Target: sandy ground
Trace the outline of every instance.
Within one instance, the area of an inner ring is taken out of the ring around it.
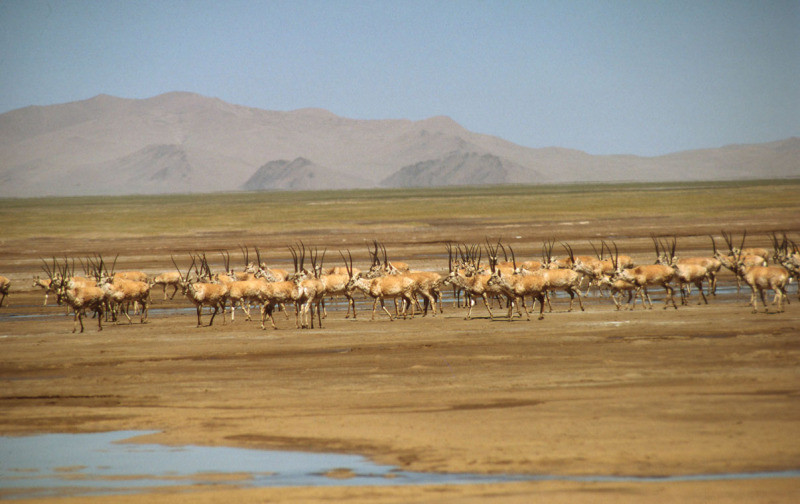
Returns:
[[[544,320],[489,320],[482,305],[475,308],[473,320],[464,320],[465,311],[446,303],[444,315],[391,322],[383,315],[370,322],[366,303],[360,303],[358,320],[344,320],[343,311],[332,310],[321,329],[299,330],[279,313],[279,330],[263,330],[237,313],[237,322],[196,328],[194,312],[155,309],[188,307],[187,300],[162,301],[160,290],[154,292],[153,312],[149,324],[109,325],[100,333],[91,319],[84,334],[71,334],[72,321],[56,306],[41,307],[42,295],[27,286],[39,265],[22,250],[9,254],[7,245],[4,266],[16,284],[4,313],[52,315],[44,318],[3,319],[0,323],[1,434],[122,430],[159,430],[147,442],[358,453],[412,471],[580,475],[668,475],[778,471],[800,468],[800,307],[795,284],[790,287],[791,302],[784,313],[750,314],[746,293],[718,295],[708,305],[662,310],[660,293],[654,310],[616,311],[608,298],[587,297],[585,312],[567,312],[567,298],[560,296]],[[94,498],[107,502],[326,502],[344,499],[353,502],[636,502],[796,502],[800,496],[800,478],[705,482],[609,483],[538,482],[449,486],[241,489],[229,487],[158,490],[146,495]],[[133,240],[124,246],[123,265],[170,269],[164,244]],[[443,246],[431,237],[427,245],[391,247],[391,235],[386,240],[395,256],[422,268],[446,268]],[[618,243],[642,261],[649,261],[647,233]],[[76,244],[55,242],[38,245],[41,251],[70,250]],[[318,238],[315,244],[336,246],[341,236]],[[217,237],[221,242],[236,243],[236,237]],[[732,285],[727,275],[720,284]]]

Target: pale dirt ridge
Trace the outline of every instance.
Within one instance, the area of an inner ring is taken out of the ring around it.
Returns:
[[[527,148],[496,137],[470,132],[449,118],[440,116],[422,120],[357,120],[340,117],[326,110],[309,108],[292,111],[270,111],[236,105],[191,93],[175,92],[140,100],[101,95],[87,100],[51,106],[33,106],[0,114],[0,197],[60,195],[177,193],[240,190],[253,185],[256,176],[258,190],[335,189],[343,188],[497,184],[502,183],[556,183],[582,181],[638,181],[717,180],[800,177],[800,138],[756,145],[738,145],[677,153],[653,158],[626,155],[594,156],[580,151],[555,147],[539,149]],[[274,162],[288,162],[282,171],[272,166],[266,173],[258,171]],[[291,164],[300,157],[308,163]]]

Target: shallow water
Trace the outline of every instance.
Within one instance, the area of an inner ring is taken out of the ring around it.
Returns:
[[[38,305],[14,305],[5,308],[0,314],[0,321],[33,320],[48,318],[62,318],[72,320],[72,315],[68,316],[64,314],[65,307],[50,304],[49,308],[59,308],[45,313],[26,313],[14,311],[41,307]],[[707,295],[710,306],[722,303],[740,303],[744,308],[749,300],[751,290],[745,285],[737,296],[735,284],[720,284],[717,289],[717,296]],[[193,315],[197,312],[194,306],[188,306],[165,308],[159,308],[160,299],[149,306],[149,317],[156,318],[180,315]],[[348,309],[347,301],[343,298],[337,298],[333,300],[325,299],[326,309],[331,312],[344,312]],[[613,307],[613,303],[606,291],[600,298],[596,290],[592,289],[588,295],[584,295],[585,302],[591,302],[602,303]],[[554,305],[554,311],[564,310],[569,298],[566,293],[560,291],[551,294],[551,301]],[[445,313],[452,313],[455,299],[451,287],[442,290],[442,301],[445,308]],[[359,313],[370,313],[372,308],[372,299],[357,298],[357,308]],[[654,304],[664,303],[663,290],[655,287],[650,293]],[[690,295],[689,303],[693,305],[697,303],[699,297],[694,289]],[[255,307],[250,310],[254,320],[260,320],[260,313],[259,308]],[[244,315],[241,309],[237,308],[236,318],[244,321]],[[772,302],[774,294],[771,290],[767,294],[768,303]],[[482,302],[478,299],[475,309],[482,310]],[[676,301],[680,303],[680,292],[676,289],[675,296]],[[204,318],[208,316],[210,309],[205,308],[203,314]],[[226,317],[230,317],[230,307],[226,311]],[[130,315],[136,323],[138,315]],[[793,297],[797,294],[793,290],[789,297]],[[641,302],[637,300],[637,306]],[[591,305],[587,309],[592,310]]]
[[[147,432],[120,431],[94,434],[51,434],[17,437],[0,437],[0,497],[28,498],[41,496],[111,494],[131,493],[154,487],[191,485],[232,485],[244,487],[419,484],[426,483],[471,483],[509,480],[509,478],[475,475],[441,475],[398,471],[394,467],[375,464],[358,455],[325,454],[298,452],[253,450],[223,447],[184,446],[180,447],[122,442]]]
[[[152,444],[127,443],[123,441],[152,432],[120,431],[94,434],[51,434],[16,437],[0,437],[0,498],[20,498],[134,493],[157,487],[199,485],[232,485],[238,487],[301,486],[437,484],[458,484],[527,481],[630,482],[701,481],[743,479],[800,477],[800,470],[762,473],[730,474],[705,474],[650,477],[623,476],[496,475],[418,473],[399,470],[391,466],[374,464],[362,456],[195,446],[172,447]]]

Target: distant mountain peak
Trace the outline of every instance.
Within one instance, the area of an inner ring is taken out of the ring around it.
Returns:
[[[459,130],[463,130],[463,127],[451,118],[447,116],[439,115],[440,116],[435,116],[419,121],[419,123],[427,128],[446,130],[451,130],[455,129]]]
[[[290,113],[297,115],[313,116],[322,117],[340,117],[335,114],[327,109],[319,108],[301,108],[290,111]]]

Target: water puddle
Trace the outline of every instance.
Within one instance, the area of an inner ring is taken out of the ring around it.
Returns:
[[[431,474],[400,471],[393,467],[375,464],[361,456],[336,454],[254,450],[223,447],[184,446],[178,447],[123,442],[131,438],[152,432],[121,431],[95,434],[51,434],[17,437],[0,437],[0,498],[27,498],[48,496],[114,494],[134,493],[157,487],[199,485],[232,485],[237,487],[350,485],[355,486],[437,483],[472,483],[509,481],[513,478],[462,474]]]
[[[692,475],[653,477],[617,476],[497,475],[419,473],[398,470],[394,467],[376,464],[361,456],[194,446],[171,447],[162,445],[131,443],[124,441],[153,432],[119,431],[93,434],[51,434],[17,437],[0,437],[0,499],[137,493],[160,487],[187,487],[191,485],[246,487],[312,486],[356,486],[422,484],[460,484],[529,481],[630,482],[701,481],[770,478],[800,478],[800,470],[764,473]]]

